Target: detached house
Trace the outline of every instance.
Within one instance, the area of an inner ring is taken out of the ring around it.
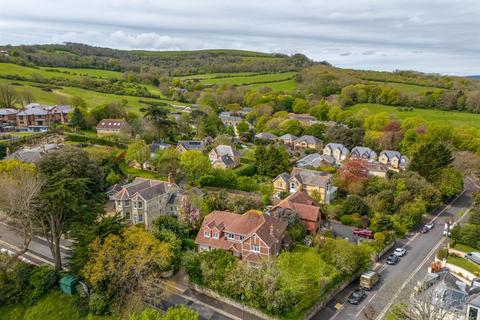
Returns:
[[[122,136],[126,136],[130,135],[131,131],[130,125],[123,119],[103,119],[97,124],[96,128],[98,136],[106,136],[113,135]]]
[[[182,141],[178,141],[177,146],[176,148],[177,152],[182,153],[186,151],[193,150],[194,150],[202,152],[205,147],[205,142],[201,140],[180,140]]]
[[[282,247],[286,247],[291,243],[286,233],[287,224],[278,219],[254,210],[250,210],[242,215],[224,211],[214,211],[206,216],[198,233],[195,241],[199,251],[206,251],[214,249],[219,249],[231,251],[236,256],[246,261],[255,262],[262,258],[267,258],[278,255]]]
[[[259,133],[254,136],[257,139],[264,140],[268,140],[275,141],[278,137],[275,135],[268,132],[261,132],[263,133]]]
[[[270,213],[275,216],[276,212],[282,209],[289,209],[297,212],[301,222],[305,227],[309,233],[313,235],[317,233],[320,227],[322,220],[325,216],[322,212],[319,204],[304,191],[297,191],[286,198],[279,203],[270,210]]]
[[[380,153],[379,158],[379,162],[389,167],[389,169],[399,170],[401,169],[405,169],[408,164],[408,159],[407,157],[400,154],[400,152],[396,151],[389,150],[385,150]]]
[[[115,211],[130,222],[134,224],[141,223],[145,223],[147,228],[151,227],[154,220],[162,214],[168,214],[167,209],[169,201],[173,195],[179,192],[179,188],[170,176],[168,182],[149,179],[137,178],[131,183],[121,186],[121,188],[111,188],[118,191],[109,197],[114,201]]]
[[[325,172],[312,170],[295,167],[292,170],[290,174],[286,173],[282,173],[273,180],[274,193],[277,197],[282,193],[294,193],[298,191],[306,191],[311,197],[320,197],[320,203],[330,203],[336,193],[337,187],[334,187],[332,183],[332,174]]]
[[[329,143],[324,147],[323,151],[323,154],[326,155],[333,157],[337,162],[341,162],[347,158],[349,154],[349,150],[342,144],[336,143]]]
[[[5,126],[15,126],[16,124],[16,116],[18,112],[18,110],[9,108],[4,108],[0,109],[0,127]]]
[[[321,166],[334,166],[335,164],[335,160],[333,157],[326,155],[317,153],[313,153],[308,155],[297,161],[297,166],[303,168],[308,167],[317,168]]]
[[[240,155],[236,149],[231,146],[227,145],[219,145],[210,151],[208,155],[211,163],[214,168],[219,168],[224,169],[229,168],[233,168],[237,167],[240,163]]]
[[[322,141],[315,137],[310,135],[305,135],[303,136],[298,138],[294,140],[294,147],[297,149],[320,149],[322,146]]]
[[[286,134],[279,137],[278,140],[282,142],[286,145],[294,147],[294,141],[299,138],[298,137],[294,135],[290,134]]]
[[[351,159],[352,158],[359,159],[370,160],[374,161],[377,157],[377,153],[370,148],[358,146],[353,148],[350,154]]]

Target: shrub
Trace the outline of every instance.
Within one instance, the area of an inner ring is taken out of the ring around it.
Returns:
[[[91,294],[89,302],[89,308],[90,312],[96,315],[104,315],[108,313],[109,311],[110,300],[106,294],[98,292],[95,292]]]
[[[438,259],[442,260],[447,258],[449,254],[447,248],[443,248],[439,250],[438,249],[437,255],[436,255]]]
[[[252,176],[256,174],[256,166],[252,164],[246,164],[239,167],[239,168],[234,170],[238,176]]]
[[[187,250],[194,250],[196,247],[195,241],[194,240],[189,238],[186,238],[182,240],[182,249]]]
[[[287,229],[288,234],[292,239],[292,240],[296,242],[300,242],[303,241],[306,235],[306,230],[304,226],[302,224],[298,223],[291,226]]]
[[[369,213],[369,208],[365,201],[360,197],[355,195],[351,195],[344,201],[342,205],[341,210],[344,215],[352,214],[353,213],[357,213],[361,215],[365,215]]]
[[[188,252],[183,256],[183,260],[182,263],[184,267],[186,272],[188,275],[191,282],[198,284],[202,284],[203,280],[202,274],[200,266],[201,264],[201,260],[199,254],[192,252]]]
[[[341,215],[340,221],[342,224],[347,225],[352,225],[353,223],[353,217],[350,215],[343,215],[342,217]]]
[[[58,274],[52,269],[48,266],[44,266],[46,265],[34,268],[30,275],[30,284],[32,288],[30,299],[30,305],[36,302],[53,288],[57,284],[58,278]]]

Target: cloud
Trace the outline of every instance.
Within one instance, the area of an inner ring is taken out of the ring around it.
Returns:
[[[325,0],[245,0],[241,1],[203,0],[150,1],[100,0],[81,1],[67,0],[0,0],[0,43],[23,44],[62,42],[66,41],[81,42],[99,46],[125,49],[178,50],[213,48],[230,48],[289,53],[301,52],[317,60],[327,60],[339,66],[385,70],[417,68],[421,71],[464,74],[480,73],[480,22],[478,18],[480,3],[476,0],[465,0],[461,2],[446,0],[338,0],[334,2]]]

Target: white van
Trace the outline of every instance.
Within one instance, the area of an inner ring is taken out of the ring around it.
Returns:
[[[470,252],[465,254],[465,258],[470,260],[475,263],[480,264],[480,253],[478,252]]]

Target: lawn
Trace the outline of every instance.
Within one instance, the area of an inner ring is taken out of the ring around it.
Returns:
[[[457,243],[451,248],[467,253],[470,252],[476,252],[480,251],[479,249],[475,248],[465,245]]]
[[[163,177],[156,173],[151,171],[143,170],[135,168],[128,166],[125,162],[121,162],[119,166],[123,173],[126,174],[131,175],[135,177],[139,177],[149,179],[166,180],[166,177]]]
[[[398,116],[398,118],[402,119],[414,117],[422,117],[428,122],[439,124],[448,124],[454,126],[469,126],[477,128],[480,128],[480,114],[476,114],[454,111],[444,111],[433,109],[415,109],[412,111],[399,111],[400,109],[396,107],[377,104],[357,104],[346,109],[355,113],[362,109],[366,109],[373,113],[385,112],[394,114]]]
[[[291,80],[287,80],[278,82],[263,83],[248,85],[247,87],[252,89],[256,89],[265,87],[269,87],[270,88],[274,91],[279,91],[290,92],[296,89],[297,85],[297,82],[293,79],[289,79]]]
[[[296,245],[292,251],[282,253],[278,259],[278,264],[281,271],[280,279],[283,285],[287,287],[290,291],[300,293],[302,297],[298,303],[292,307],[292,311],[283,318],[288,319],[298,319],[300,315],[313,305],[319,301],[324,293],[322,288],[336,276],[337,272],[334,268],[323,260],[315,248],[310,248],[300,245]]]
[[[263,74],[251,76],[246,76],[232,77],[212,79],[204,79],[199,81],[203,84],[216,84],[220,85],[224,84],[235,85],[243,85],[254,84],[258,82],[268,83],[273,82],[284,81],[292,79],[296,74],[296,72],[284,72],[286,73],[281,73]]]
[[[115,320],[120,318],[112,316],[92,316],[94,315],[81,316],[75,308],[74,306],[72,297],[66,295],[57,290],[49,294],[33,306],[29,307],[19,305],[13,306],[0,307],[0,320],[79,320]]]
[[[370,81],[370,83],[376,84],[382,86],[388,86],[396,89],[403,93],[421,93],[427,91],[429,91],[438,90],[439,88],[423,86],[415,85],[400,83],[390,82],[374,81]]]
[[[147,106],[139,102],[139,100],[148,101],[153,101],[171,103],[175,103],[175,102],[165,100],[124,95],[119,95],[103,93],[74,87],[64,87],[50,91],[46,91],[36,86],[37,84],[33,82],[12,80],[4,79],[0,79],[0,83],[16,84],[14,86],[16,90],[21,91],[26,89],[30,90],[34,97],[36,102],[52,105],[64,103],[68,103],[68,99],[76,96],[85,100],[89,109],[90,109],[102,104],[115,102],[119,103],[123,100],[127,100],[127,110],[137,113],[140,113],[140,108]],[[183,105],[190,105],[186,103],[177,103]]]
[[[448,256],[447,258],[447,262],[462,268],[470,272],[475,275],[479,275],[480,273],[480,266],[466,259],[459,257],[452,256]]]
[[[92,69],[83,69],[48,67],[40,67],[36,68],[23,66],[9,63],[0,63],[0,75],[18,75],[26,77],[31,77],[33,73],[39,75],[45,78],[65,78],[69,79],[74,78],[81,76],[88,76],[100,78],[114,78],[119,79],[123,77],[123,73],[106,70]]]

